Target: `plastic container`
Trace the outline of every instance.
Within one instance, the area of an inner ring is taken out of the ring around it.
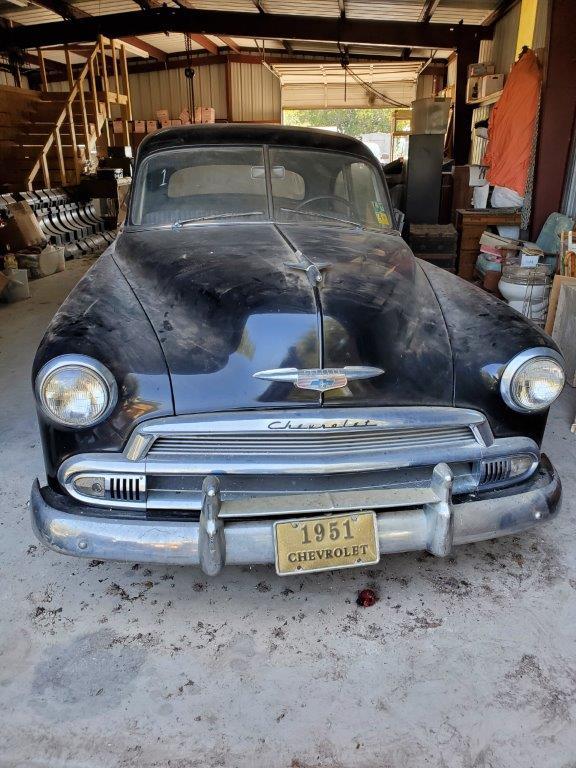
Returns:
[[[450,99],[439,97],[429,97],[418,99],[412,102],[411,131],[412,134],[444,134],[447,128],[451,103]]]
[[[26,269],[5,269],[3,275],[9,279],[8,284],[3,291],[1,297],[2,301],[10,303],[30,298],[30,291],[28,281],[28,274]]]

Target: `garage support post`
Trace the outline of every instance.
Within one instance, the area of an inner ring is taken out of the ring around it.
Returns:
[[[561,209],[563,193],[566,180],[566,169],[570,167],[569,159],[576,117],[576,50],[574,46],[574,0],[552,0],[549,23],[549,36],[548,55],[542,88],[540,130],[536,159],[531,238],[536,239],[548,215]]]
[[[467,46],[462,46],[457,49],[456,84],[454,107],[454,160],[456,165],[464,165],[468,163],[471,143],[472,117],[474,107],[466,104],[466,96],[468,65],[478,61],[479,55],[479,40],[471,41]]]

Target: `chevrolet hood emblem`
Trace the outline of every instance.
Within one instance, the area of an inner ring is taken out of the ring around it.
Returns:
[[[298,388],[323,392],[344,387],[351,380],[377,377],[385,372],[380,368],[365,366],[346,366],[342,368],[312,369],[305,369],[287,368],[266,370],[257,372],[252,377],[272,381],[291,382]]]

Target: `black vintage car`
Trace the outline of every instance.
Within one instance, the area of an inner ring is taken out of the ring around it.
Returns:
[[[267,126],[217,125],[165,129],[145,139],[139,150],[128,219],[115,243],[86,274],[54,318],[37,352],[33,373],[46,464],[47,486],[34,482],[31,504],[34,529],[42,542],[62,553],[94,558],[200,565],[207,574],[215,574],[226,564],[274,564],[280,574],[366,565],[389,553],[423,549],[442,557],[458,544],[514,533],[551,518],[559,508],[562,487],[555,471],[540,449],[548,408],[564,387],[562,359],[550,338],[508,306],[449,273],[416,259],[396,229],[383,174],[371,152],[355,139],[321,131]]]

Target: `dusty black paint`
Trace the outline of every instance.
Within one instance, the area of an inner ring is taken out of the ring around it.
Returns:
[[[148,319],[108,250],[75,287],[51,322],[37,352],[32,371],[33,381],[42,365],[58,355],[76,353],[90,356],[99,360],[107,366],[116,378],[119,394],[118,405],[105,421],[89,429],[73,430],[56,426],[39,412],[39,418],[47,475],[52,484],[55,473],[60,463],[70,455],[85,452],[121,450],[135,424],[144,419],[157,416],[173,415],[172,398],[167,370],[160,346]]]
[[[159,338],[170,369],[177,414],[247,408],[320,404],[320,394],[295,388],[291,383],[275,383],[253,378],[254,373],[262,369],[285,367],[320,367],[317,310],[313,292],[304,272],[289,268],[299,260],[271,223],[255,224],[217,224],[172,230],[126,232],[118,241],[115,259],[141,301]]]
[[[531,415],[515,412],[506,406],[500,395],[498,387],[494,387],[487,373],[500,371],[509,360],[523,350],[535,347],[548,347],[558,349],[552,339],[539,328],[505,303],[482,290],[430,264],[420,262],[440,302],[451,342],[454,357],[455,405],[474,408],[483,411],[489,418],[494,433],[498,436],[526,435],[541,442],[548,412]]]
[[[241,409],[347,405],[455,405],[484,411],[497,436],[520,434],[540,441],[547,415],[527,416],[512,411],[502,402],[494,378],[515,353],[534,346],[556,346],[544,333],[506,305],[448,273],[416,260],[398,234],[311,224],[219,223],[180,229],[139,230],[127,228],[68,297],[50,325],[35,359],[33,377],[45,362],[65,352],[92,356],[109,367],[119,384],[119,403],[107,420],[91,429],[73,430],[56,427],[39,416],[48,476],[53,487],[55,470],[66,457],[81,452],[121,450],[135,424],[140,420],[166,415]],[[350,152],[374,162],[369,150],[353,139],[320,132],[267,126],[213,126],[161,131],[142,142],[138,159],[160,149],[200,143],[264,143],[314,147]],[[278,367],[337,367],[354,364],[379,366],[386,371],[381,377],[352,383],[324,395],[253,378],[254,371]],[[326,266],[321,283],[313,287],[303,271],[293,267],[303,261]]]

